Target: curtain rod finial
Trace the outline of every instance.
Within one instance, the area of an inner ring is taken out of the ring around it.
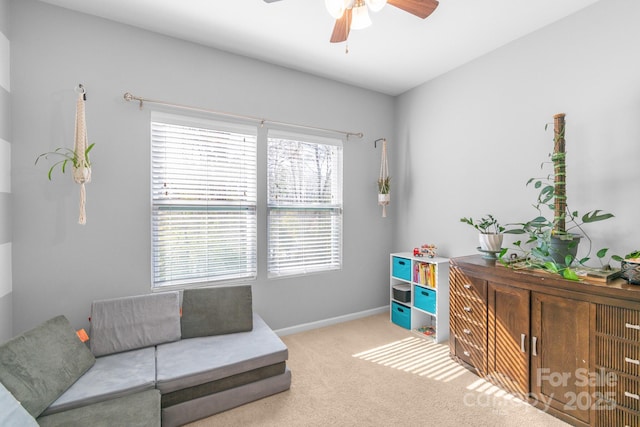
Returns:
[[[377,148],[377,142],[381,141],[386,142],[386,138],[380,138],[374,141],[374,148]]]

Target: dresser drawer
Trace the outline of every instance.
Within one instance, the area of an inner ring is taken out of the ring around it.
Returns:
[[[606,336],[596,335],[596,364],[613,370],[634,376],[640,375],[640,343],[636,342],[630,342]]]
[[[487,333],[485,324],[474,321],[463,316],[458,313],[453,313],[454,321],[454,330],[453,332],[455,336],[473,344],[480,348],[485,349],[486,347]]]
[[[627,409],[618,406],[617,408],[611,409],[595,410],[595,427],[640,427],[640,412],[627,410]]]
[[[453,334],[466,340],[481,348],[486,348],[487,344],[487,331],[485,326],[469,320],[462,318],[456,316],[454,322],[455,327]]]
[[[481,376],[485,375],[487,371],[486,350],[478,348],[474,345],[462,339],[455,337],[455,356],[464,362],[474,367]]]
[[[471,298],[461,295],[456,295],[451,297],[452,305],[453,305],[450,309],[451,312],[456,313],[477,323],[486,324],[487,306],[482,302],[477,299]]]
[[[597,332],[602,332],[603,334],[617,337],[633,341],[640,342],[640,311],[604,305],[598,304],[596,310],[596,328]]]
[[[604,399],[608,401],[614,401],[616,405],[635,411],[640,411],[640,379],[605,371],[598,373],[598,383],[597,390]]]
[[[457,267],[451,267],[450,286],[452,291],[469,298],[478,300],[486,303],[487,299],[487,281],[467,276]]]

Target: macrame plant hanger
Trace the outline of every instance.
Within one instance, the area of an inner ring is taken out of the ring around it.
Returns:
[[[87,147],[87,135],[85,113],[86,92],[81,83],[76,90],[78,94],[76,108],[75,138],[74,151],[74,156],[76,160],[74,164],[73,173],[74,181],[81,185],[80,192],[79,218],[78,223],[83,225],[86,224],[86,216],[85,212],[86,196],[85,183],[91,182],[91,170],[90,165],[86,157]]]
[[[383,138],[382,141],[382,151],[380,169],[380,173],[378,181],[378,204],[382,206],[382,217],[386,219],[386,208],[389,204],[390,200],[390,187],[389,183],[390,179],[389,174],[387,156],[387,140]],[[379,140],[374,141],[377,143]]]

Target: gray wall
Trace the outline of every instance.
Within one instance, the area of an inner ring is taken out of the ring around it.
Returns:
[[[11,122],[10,53],[9,0],[0,0],[0,343],[12,336],[13,293],[11,260],[12,247],[11,218],[12,202],[10,173],[11,169]]]
[[[259,273],[253,285],[254,307],[273,328],[279,329],[378,308],[388,304],[388,263],[395,210],[392,205],[387,219],[382,219],[377,203],[375,183],[379,173],[380,145],[374,150],[374,139],[393,136],[394,98],[111,22],[31,0],[11,2],[12,38],[13,166],[13,329],[15,334],[59,313],[65,314],[75,327],[86,327],[91,300],[150,292],[149,106],[139,112],[137,104],[124,102],[123,95],[126,90],[136,95],[217,110],[313,126],[364,132],[365,138],[344,143],[344,264],[343,271],[270,281],[266,278],[265,145],[260,145]],[[37,155],[60,146],[73,146],[75,87],[81,82],[87,89],[86,115],[89,141],[97,144],[92,152],[93,170],[92,182],[87,185],[87,225],[77,225],[79,189],[69,174],[56,173],[52,182],[47,181],[47,165],[33,165]]]
[[[493,213],[503,222],[521,222],[534,218],[538,212],[531,206],[536,196],[535,190],[525,186],[527,179],[541,175],[539,167],[553,149],[553,131],[544,129],[556,113],[566,112],[568,202],[571,208],[583,213],[594,208],[613,212],[617,217],[605,222],[586,225],[596,248],[609,247],[611,252],[623,254],[640,246],[640,230],[637,225],[640,173],[640,57],[638,53],[640,2],[633,0],[603,0],[577,13],[480,58],[402,95],[397,100],[397,138],[402,154],[395,159],[397,195],[395,249],[409,247],[417,240],[438,243],[443,255],[451,257],[476,253],[477,233],[468,226],[459,222],[459,218]]]

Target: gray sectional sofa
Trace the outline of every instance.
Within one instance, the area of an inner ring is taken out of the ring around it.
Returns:
[[[0,346],[0,425],[83,426],[117,425],[138,426],[178,426],[289,389],[292,376],[286,365],[288,350],[283,342],[253,310],[250,285],[184,290],[181,305],[178,291],[97,301],[92,303],[89,346],[82,343],[65,317],[58,316]]]

